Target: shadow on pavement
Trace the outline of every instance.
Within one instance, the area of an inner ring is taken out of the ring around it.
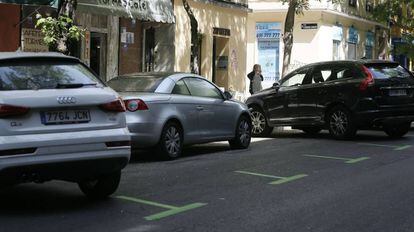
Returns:
[[[21,216],[30,215],[32,216],[41,214],[46,215],[51,215],[59,213],[67,213],[71,211],[81,211],[94,206],[111,203],[111,198],[100,202],[96,201],[96,202],[88,200],[80,191],[73,188],[68,189],[61,186],[57,187],[54,186],[53,182],[48,182],[44,184],[23,184],[2,189],[0,189],[0,217],[7,216],[17,215]]]

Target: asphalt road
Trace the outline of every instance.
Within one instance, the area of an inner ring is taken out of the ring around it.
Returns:
[[[270,139],[256,139],[247,151],[231,151],[226,143],[214,143],[186,148],[184,158],[167,162],[154,159],[151,153],[142,151],[135,153],[130,165],[124,170],[121,186],[111,199],[101,202],[90,202],[84,198],[76,185],[62,182],[52,182],[40,185],[34,184],[22,185],[0,192],[0,232],[51,231],[120,231],[124,232],[147,231],[279,231],[373,232],[414,231],[414,130],[404,139],[390,140],[380,132],[361,132],[354,141],[334,141],[325,133],[312,138],[294,130],[276,134]]]

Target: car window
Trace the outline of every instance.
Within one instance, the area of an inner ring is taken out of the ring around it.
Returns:
[[[172,94],[189,95],[191,95],[189,91],[187,86],[186,85],[183,80],[181,80],[177,82],[172,92]]]
[[[302,85],[302,84],[304,81],[307,71],[307,68],[306,70],[302,70],[297,72],[293,74],[289,77],[282,81],[281,85],[282,87],[297,86]]]
[[[123,76],[112,79],[108,82],[108,85],[116,91],[121,92],[154,92],[165,78],[166,77],[156,76]]]
[[[386,79],[398,77],[399,78],[411,78],[411,76],[409,72],[401,66],[397,64],[391,63],[382,63],[378,64],[365,64],[365,66],[369,68],[374,75],[374,78],[379,79]]]
[[[0,64],[0,91],[19,90],[53,89],[67,87],[99,87],[104,86],[102,82],[82,64],[74,62],[50,61],[45,61],[31,61],[30,63],[26,61],[22,61],[10,63],[5,62]]]
[[[220,90],[208,82],[204,80],[197,78],[193,78],[189,77],[191,78],[185,78],[184,81],[188,88],[191,94],[191,95],[201,97],[206,97],[210,98],[223,99],[223,97]]]

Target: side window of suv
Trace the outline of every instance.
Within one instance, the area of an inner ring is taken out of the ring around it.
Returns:
[[[283,80],[282,81],[281,86],[284,87],[297,86],[302,85],[306,76],[308,69],[304,69],[299,71],[298,71],[294,73],[290,76],[289,76]]]

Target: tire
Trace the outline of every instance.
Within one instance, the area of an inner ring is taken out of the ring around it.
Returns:
[[[236,130],[235,134],[235,138],[229,141],[230,147],[232,149],[247,149],[249,146],[251,141],[252,125],[251,120],[247,117],[242,115],[238,121]]]
[[[97,179],[91,180],[85,180],[78,183],[79,186],[82,192],[89,198],[93,200],[101,200],[106,198],[112,194],[116,191],[119,185],[121,176],[121,171],[120,171],[113,173],[102,176]]]
[[[263,110],[258,107],[253,107],[253,110],[251,111],[252,131],[252,136],[257,137],[266,137],[270,135],[273,130],[273,127],[268,126],[267,120],[263,111]]]
[[[314,126],[316,127],[304,127],[299,129],[301,130],[305,133],[309,135],[313,135],[314,136],[320,133],[322,129],[323,128],[318,127]]]
[[[161,134],[160,140],[157,147],[158,148],[158,152],[162,159],[171,160],[178,158],[180,156],[181,156],[183,144],[183,133],[181,128],[177,123],[173,122],[168,122],[164,127]]]
[[[407,134],[409,131],[411,127],[411,122],[406,122],[404,123],[396,124],[392,124],[384,126],[384,132],[391,138],[400,138]]]
[[[336,106],[329,111],[327,115],[327,126],[332,137],[336,139],[341,140],[351,139],[356,136],[357,129],[353,120],[352,113],[346,108],[342,106]]]

